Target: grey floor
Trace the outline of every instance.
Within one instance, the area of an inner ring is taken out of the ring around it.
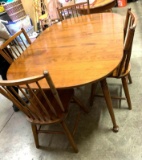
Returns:
[[[138,2],[129,3],[126,7],[120,8],[114,8],[113,11],[120,14],[124,16],[128,7],[131,7],[133,12],[137,15],[138,23],[134,40],[132,59],[131,58],[132,69],[131,73],[133,81],[133,84],[129,85],[129,87],[133,108],[133,110],[128,110],[126,101],[121,101],[121,107],[120,109],[118,101],[113,101],[114,110],[117,122],[120,128],[118,133],[113,133],[111,129],[112,129],[112,125],[106,106],[105,102],[103,98],[95,98],[93,106],[88,114],[82,114],[79,125],[78,129],[75,135],[75,140],[79,149],[79,153],[74,153],[67,140],[65,136],[61,135],[41,135],[40,139],[43,145],[47,145],[48,149],[36,149],[35,147],[30,125],[27,121],[25,117],[20,111],[15,113],[12,108],[12,103],[2,96],[0,94],[0,160],[56,160],[54,159],[63,160],[130,160],[142,160],[142,25],[141,21],[142,17],[142,1],[136,1]],[[87,103],[90,87],[89,85],[83,87],[76,90],[76,94],[81,98],[84,103],[89,104]],[[110,91],[114,93],[119,94],[121,81],[108,80]],[[69,116],[67,122],[72,129],[72,122],[75,115],[75,105],[73,110]],[[54,126],[55,128],[58,126]]]

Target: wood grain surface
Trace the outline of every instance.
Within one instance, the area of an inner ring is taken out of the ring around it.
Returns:
[[[99,80],[105,77],[113,71],[119,64],[122,58],[123,52],[123,20],[121,16],[117,14],[111,13],[104,13],[100,14],[92,14],[62,21],[58,23],[53,25],[49,28],[44,31],[28,48],[10,67],[7,74],[7,78],[10,80],[14,79],[25,78],[42,74],[44,70],[48,70],[51,75],[54,82],[57,88],[64,88],[83,85]],[[44,82],[43,83],[43,87],[47,87]]]

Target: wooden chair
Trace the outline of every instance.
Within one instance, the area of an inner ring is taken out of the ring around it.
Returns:
[[[108,76],[108,78],[114,78],[121,79],[123,86],[124,90],[128,105],[128,107],[131,111],[132,107],[131,101],[128,88],[127,79],[128,74],[129,76],[130,70],[130,62],[132,47],[133,41],[136,25],[136,19],[134,15],[131,11],[132,10],[129,10],[130,18],[129,20],[130,24],[127,29],[127,34],[125,35],[124,48],[123,53],[123,57],[121,62],[119,66],[113,71],[111,75]],[[91,106],[93,102],[93,97],[95,96],[95,92],[96,86],[94,83],[92,86],[90,98],[90,102]],[[125,98],[121,97],[112,96],[112,98],[119,99],[123,99]],[[99,96],[101,96],[100,94]]]
[[[32,77],[18,80],[0,81],[0,93],[15,103],[18,108],[27,116],[27,119],[31,124],[32,129],[36,147],[38,148],[42,146],[39,145],[38,133],[45,133],[66,134],[67,137],[75,152],[78,152],[78,149],[73,138],[73,134],[74,134],[77,127],[77,120],[79,119],[80,111],[79,113],[75,124],[73,133],[70,132],[65,122],[65,120],[69,112],[69,104],[71,100],[73,100],[78,104],[80,108],[87,112],[86,108],[82,105],[78,99],[74,96],[74,91],[71,87],[71,89],[61,89],[57,91],[51,78],[48,72],[44,71],[43,75],[37,76]],[[42,127],[44,125],[48,125],[57,124],[57,123],[62,125],[63,131],[55,131],[43,130]],[[23,101],[23,98],[18,94],[14,91],[13,86],[15,86],[21,91],[22,97],[25,97],[29,102],[28,104]],[[51,88],[46,90],[42,89],[41,82],[43,83],[43,81],[47,83],[47,87]],[[23,87],[27,88],[29,93],[28,97],[23,90]],[[11,94],[11,90],[13,93],[15,94]]]
[[[68,18],[77,17],[83,14],[81,14],[81,10],[83,10],[87,5],[87,10],[86,8],[88,15],[90,12],[89,7],[89,3],[87,2],[81,2],[83,3],[79,3],[63,7],[59,8],[57,8],[58,13],[61,21]]]
[[[134,24],[135,18],[133,15],[132,13],[131,15],[131,8],[128,8],[127,11],[124,25],[124,41],[126,37],[126,33],[127,34],[129,28]]]
[[[124,27],[124,40],[125,40],[128,29],[131,25],[132,24],[134,23],[134,19],[130,13],[131,13],[131,8],[128,8],[126,15]],[[130,85],[132,83],[132,79],[130,73],[128,74],[128,78]]]
[[[0,53],[6,61],[10,64],[12,64],[12,62],[20,56],[23,52],[31,43],[31,41],[28,36],[24,29],[23,28],[18,32],[16,33],[12,36],[0,46]],[[18,94],[18,90],[15,86],[15,92],[16,90]],[[15,111],[17,111],[17,108],[14,108]],[[26,89],[25,91],[27,93],[28,93]]]
[[[16,33],[12,36],[0,46],[0,54],[6,59],[9,64],[10,64],[21,55],[26,48],[31,44],[31,41],[28,36],[24,29],[23,28],[18,32]]]

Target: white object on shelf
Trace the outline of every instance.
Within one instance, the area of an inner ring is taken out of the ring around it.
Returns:
[[[35,38],[38,36],[38,33],[34,32],[30,35],[29,36],[30,39]]]

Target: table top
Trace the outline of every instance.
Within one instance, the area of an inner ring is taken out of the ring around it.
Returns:
[[[12,63],[8,71],[7,76],[8,80],[24,78],[37,75],[41,75],[44,70],[48,70],[57,88],[61,88],[72,87],[78,86],[90,83],[101,79],[105,77],[113,71],[119,64],[122,58],[123,52],[123,20],[121,16],[117,14],[111,13],[104,13],[100,14],[92,14],[69,19],[63,21],[53,25],[45,30],[41,34],[28,48],[17,60]],[[43,87],[46,87],[46,83],[43,82]]]

